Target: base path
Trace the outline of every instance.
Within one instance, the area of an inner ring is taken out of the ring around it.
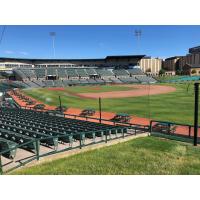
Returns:
[[[163,94],[172,92],[176,91],[176,88],[174,87],[169,86],[153,85],[123,85],[127,87],[133,88],[133,90],[123,91],[102,92],[98,93],[79,93],[78,95],[82,97],[89,98],[95,98],[95,99],[100,97],[103,98],[116,98],[133,97],[149,95]]]

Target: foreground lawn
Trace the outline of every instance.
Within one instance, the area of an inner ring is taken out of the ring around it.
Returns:
[[[128,174],[194,174],[200,174],[200,148],[187,144],[163,139],[154,137],[147,137],[143,138],[134,139],[130,141],[115,145],[75,155],[46,163],[36,166],[28,168],[21,169],[17,171],[13,172],[13,174],[38,174],[42,175],[53,174],[69,175],[72,174],[76,175],[85,174],[96,174],[100,175],[109,174],[123,175]]]
[[[176,87],[176,91],[171,93],[158,95],[154,95],[150,96],[150,101],[148,101],[148,96],[138,97],[121,98],[111,99],[102,99],[102,110],[107,111],[121,113],[126,113],[139,116],[140,117],[144,117],[159,120],[169,121],[189,124],[193,124],[194,102],[194,87],[192,83],[187,92],[188,84],[166,84]],[[62,99],[62,104],[68,107],[86,108],[89,107],[96,109],[98,109],[98,100],[92,99],[85,99],[74,96],[64,91],[50,91],[46,88],[42,89],[33,89],[23,90],[26,94],[35,98],[46,104],[59,106],[58,96],[60,95]],[[80,90],[84,91],[88,88],[82,87],[73,87],[69,88],[71,91]],[[109,87],[109,91],[112,87],[116,89],[114,85]]]

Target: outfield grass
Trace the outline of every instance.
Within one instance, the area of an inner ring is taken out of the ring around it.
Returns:
[[[174,92],[166,94],[154,95],[150,96],[150,103],[148,103],[148,96],[138,97],[119,98],[111,99],[102,99],[102,107],[103,111],[119,112],[126,113],[139,116],[140,117],[147,117],[148,119],[150,113],[151,119],[162,120],[176,122],[180,123],[193,124],[194,102],[194,92],[193,85],[189,86],[189,91],[187,91],[188,84],[166,84],[176,87],[177,90]],[[66,106],[71,107],[83,108],[90,107],[98,109],[98,100],[92,99],[86,99],[73,96],[62,91],[50,91],[46,88],[42,89],[32,89],[24,90],[25,93],[47,104],[52,105],[59,105],[58,98],[59,94],[62,98],[62,104]],[[70,90],[73,91],[77,90],[76,87],[71,87]],[[78,87],[78,90],[82,89],[85,90],[85,87]],[[108,88],[111,89],[111,86]]]
[[[65,89],[66,93],[67,91],[75,93],[95,93],[104,92],[117,91],[121,91],[134,90],[134,88],[132,88],[120,85],[104,85],[100,86],[82,86],[70,87],[66,87]]]
[[[32,174],[47,175],[59,174],[63,175],[78,174],[76,175],[85,174],[96,174],[100,175],[105,174],[114,174],[118,175],[133,174],[200,174],[200,148],[184,143],[157,138],[153,136],[149,137],[134,139],[130,141],[107,147],[82,153],[65,158],[60,159],[27,168],[21,169],[12,173],[13,174]]]

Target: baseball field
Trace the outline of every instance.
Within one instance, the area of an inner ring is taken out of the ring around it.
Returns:
[[[151,137],[140,138],[134,139],[129,141],[103,148],[92,150],[75,155],[49,160],[39,164],[12,172],[14,174],[200,174],[200,147],[194,147],[190,144],[149,136]],[[96,86],[82,86],[63,88],[51,88],[25,89],[23,92],[27,95],[32,97],[40,102],[50,105],[59,106],[59,101],[58,96],[61,96],[62,104],[68,107],[77,108],[93,108],[98,110],[98,97],[102,97],[102,105],[103,111],[121,113],[128,113],[134,116],[174,122],[190,124],[193,124],[194,87],[192,82],[191,84],[172,84],[138,85],[118,85]]]
[[[130,87],[130,85],[90,86],[82,86],[63,88],[51,88],[29,89],[24,90],[25,94],[34,98],[45,104],[59,106],[59,100],[58,96],[61,96],[62,105],[69,107],[78,108],[91,108],[98,109],[98,97],[102,97],[102,110],[111,112],[120,113],[127,113],[135,116],[154,119],[175,122],[180,123],[193,124],[194,94],[194,87],[192,83],[190,84],[173,84],[147,85],[141,85],[138,87]]]

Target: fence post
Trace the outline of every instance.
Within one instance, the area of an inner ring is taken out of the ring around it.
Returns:
[[[189,126],[189,137],[191,137],[191,126]]]
[[[151,119],[150,124],[149,130],[150,134],[152,131],[152,123],[153,123]]]
[[[1,154],[0,156],[0,175],[4,174],[3,173],[2,165]]]
[[[39,140],[36,140],[36,157],[38,161],[39,159],[39,155],[40,157],[39,152]]]
[[[105,141],[107,144],[107,131],[105,135],[106,141]]]
[[[195,91],[195,98],[194,113],[194,146],[197,146],[198,140],[197,142],[198,136],[198,107],[199,101],[198,103],[199,99],[199,83],[194,83]]]
[[[62,111],[62,107],[61,98],[59,95],[59,100],[60,112]]]
[[[168,123],[168,134],[170,134],[170,129],[171,125],[172,124]]]
[[[80,145],[80,149],[82,149],[82,141],[81,132],[80,134],[80,138],[79,139]]]
[[[100,114],[99,118],[100,117],[99,121],[101,124],[102,114],[101,112],[102,112],[101,99],[99,96],[99,116]]]

